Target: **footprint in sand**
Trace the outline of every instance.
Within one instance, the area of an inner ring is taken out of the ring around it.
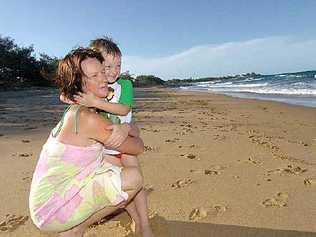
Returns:
[[[192,154],[188,154],[187,153],[186,158],[191,159],[196,159],[196,155]]]
[[[220,175],[223,170],[227,168],[227,167],[219,165],[214,165],[209,168],[204,170],[194,169],[192,169],[188,170],[192,173],[202,174],[207,175]]]
[[[19,153],[18,156],[21,157],[29,157],[33,155],[32,153]]]
[[[165,142],[170,143],[176,143],[174,142],[181,140],[179,138],[175,138],[173,139],[169,139],[165,140]]]
[[[221,171],[225,169],[226,169],[226,167],[219,165],[215,165],[209,168],[210,169],[205,169],[204,172],[205,175],[217,175],[221,174]]]
[[[185,187],[193,183],[193,180],[190,178],[182,178],[184,179],[179,179],[174,183],[171,184],[171,186],[173,189],[177,189]]]
[[[190,169],[189,172],[194,173],[200,174],[205,173],[201,170],[195,169]]]
[[[308,186],[316,185],[316,178],[307,178],[305,180],[304,178],[304,183],[307,187]]]
[[[226,138],[227,137],[223,135],[215,134],[213,137],[214,140],[220,141],[224,141]]]
[[[28,216],[22,216],[24,215],[17,216],[12,214],[8,214],[5,216],[5,220],[1,221],[0,224],[0,232],[9,232],[13,231],[19,227],[19,226],[24,225],[27,220],[28,220]]]
[[[289,194],[280,192],[276,194],[276,197],[270,198],[267,199],[262,202],[262,205],[266,207],[286,207],[287,205],[288,199],[288,195]]]
[[[31,181],[31,177],[27,176],[25,177],[23,177],[22,180],[25,181]]]
[[[189,220],[193,221],[197,221],[203,219],[207,217],[216,217],[222,214],[227,210],[227,206],[219,204],[220,205],[215,205],[211,207],[200,207],[193,209],[189,215]]]
[[[249,159],[244,162],[247,163],[248,163],[256,165],[260,165],[263,163],[257,160],[256,161],[252,155],[251,157],[247,158]]]
[[[268,176],[272,173],[279,173],[281,175],[299,175],[307,171],[307,169],[304,169],[299,166],[288,165],[287,168],[280,168],[273,170],[268,171]]]
[[[165,141],[165,142],[170,143],[170,142],[174,143],[175,141],[168,139],[166,140]]]
[[[144,151],[156,151],[159,149],[157,147],[149,146],[145,145],[144,147]]]

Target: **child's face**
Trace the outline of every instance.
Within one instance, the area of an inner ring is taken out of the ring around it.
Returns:
[[[117,80],[121,70],[121,57],[119,56],[108,54],[106,54],[102,52],[102,56],[104,57],[104,61],[103,64],[104,64],[107,76],[108,83],[113,83]]]

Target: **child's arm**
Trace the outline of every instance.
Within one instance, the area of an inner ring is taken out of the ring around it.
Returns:
[[[82,105],[89,107],[94,107],[105,111],[113,114],[122,116],[127,115],[130,110],[130,108],[126,105],[118,103],[111,103],[97,97],[93,94],[89,92],[90,93],[78,93],[80,94],[74,96],[76,102]]]

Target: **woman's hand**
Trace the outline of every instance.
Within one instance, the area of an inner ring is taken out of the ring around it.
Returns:
[[[94,94],[90,92],[84,93],[80,93],[79,91],[78,95],[74,95],[74,98],[77,103],[84,106],[89,107],[98,107],[98,102],[102,99],[94,95]]]
[[[126,123],[119,125],[112,125],[107,127],[108,130],[112,130],[112,133],[108,139],[105,144],[106,147],[117,148],[123,143],[128,136],[131,129],[130,125]]]

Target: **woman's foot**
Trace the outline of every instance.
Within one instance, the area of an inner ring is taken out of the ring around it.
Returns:
[[[58,237],[83,237],[83,235],[84,231],[78,228],[74,228],[63,232],[60,232],[58,235]]]

